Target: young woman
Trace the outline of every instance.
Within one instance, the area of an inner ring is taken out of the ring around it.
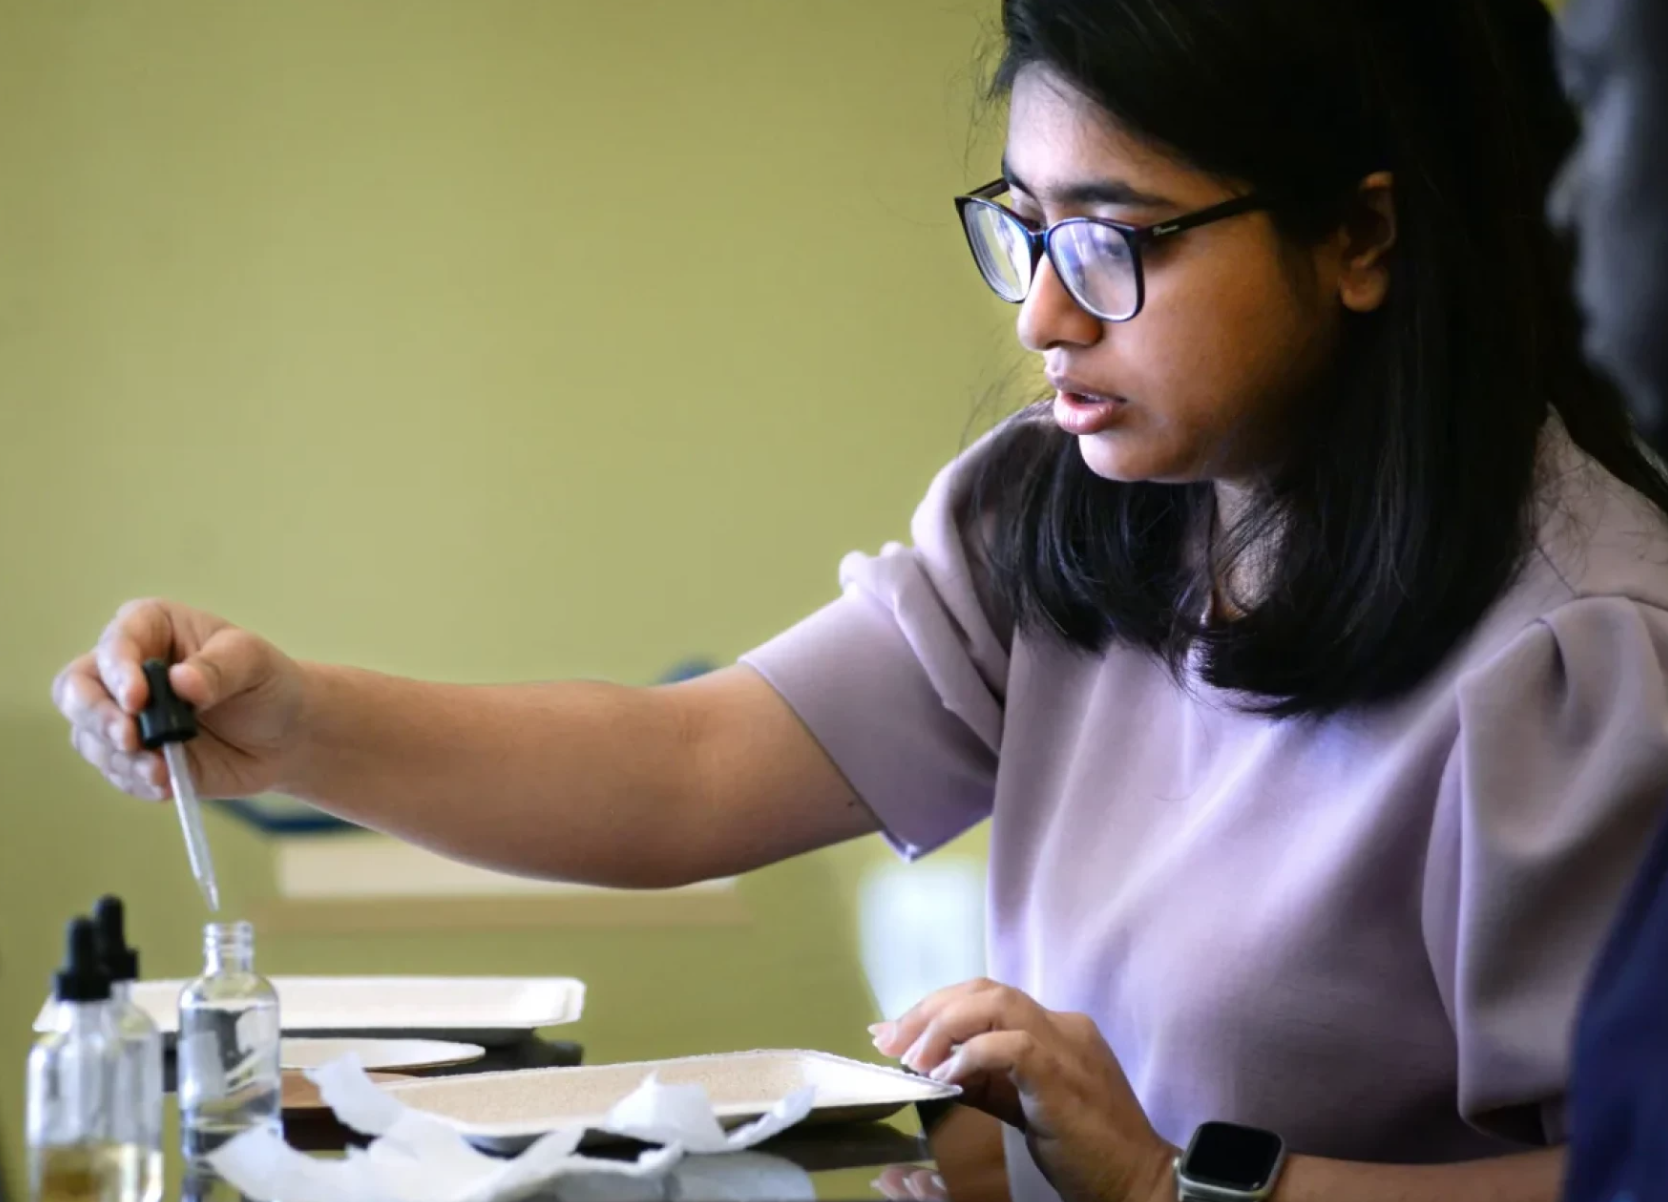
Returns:
[[[663,690],[574,683],[470,690],[297,662],[222,620],[169,602],[132,603],[55,685],[79,751],[130,793],[163,797],[162,766],[135,743],[144,656],[173,655],[175,687],[200,709],[207,736],[191,745],[200,784],[220,796],[276,789],[463,858],[520,872],[647,887],[731,873],[880,829],[912,855],[992,818],[991,979],[940,993],[876,1032],[876,1044],[1005,1121],[1013,1193],[1146,1202],[1212,1182],[1228,1196],[1364,1201],[1553,1199],[1561,1171],[1567,1035],[1584,975],[1668,792],[1668,485],[1638,449],[1618,398],[1583,366],[1563,255],[1540,217],[1550,177],[1575,132],[1551,66],[1549,20],[1537,0],[1006,0],[997,87],[1012,100],[1003,180],[958,201],[975,258],[989,286],[1020,305],[1017,330],[1056,388],[945,470],[914,519],[914,544],[846,563],[843,597],[724,672]]]

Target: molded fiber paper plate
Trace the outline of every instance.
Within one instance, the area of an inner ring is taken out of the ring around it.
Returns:
[[[954,1096],[959,1090],[890,1068],[812,1051],[761,1050],[637,1063],[508,1071],[398,1082],[380,1086],[401,1103],[444,1119],[474,1144],[493,1151],[515,1152],[554,1128],[579,1126],[595,1129],[610,1109],[654,1073],[664,1084],[700,1084],[706,1089],[715,1114],[727,1128],[758,1118],[798,1088],[816,1086],[815,1103],[806,1123],[874,1120],[887,1117],[908,1104]]]
[[[459,1040],[490,1047],[512,1042],[535,1028],[572,1023],[582,1015],[585,993],[584,983],[570,978],[530,977],[413,977],[391,976],[335,977],[278,976],[271,979],[279,995],[281,1027],[287,1033],[321,1036],[362,1034]],[[136,982],[132,997],[166,1035],[178,1031],[178,996],[188,982],[176,980]],[[35,1020],[35,1030],[44,1030],[52,1008],[49,1001]]]
[[[413,1039],[353,1038],[317,1038],[284,1036],[281,1040],[280,1067],[286,1070],[316,1069],[349,1053],[357,1055],[362,1069],[400,1072],[463,1064],[482,1059],[486,1050],[480,1045],[449,1041]]]

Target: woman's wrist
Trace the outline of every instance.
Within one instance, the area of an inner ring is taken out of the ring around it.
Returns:
[[[1182,1150],[1161,1140],[1159,1146],[1155,1150],[1144,1175],[1146,1184],[1135,1196],[1143,1202],[1177,1202],[1178,1195],[1174,1163]]]
[[[339,671],[329,665],[294,660],[300,701],[292,729],[285,734],[279,747],[275,790],[284,794],[310,800],[328,797],[330,790],[323,769],[328,758],[322,733],[341,726],[340,716],[332,714],[333,705],[338,709]]]

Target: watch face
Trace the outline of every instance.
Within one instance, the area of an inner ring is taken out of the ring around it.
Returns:
[[[1228,1123],[1212,1122],[1200,1126],[1184,1161],[1183,1170],[1189,1179],[1199,1184],[1251,1192],[1267,1188],[1279,1162],[1283,1144],[1279,1137],[1270,1132]]]

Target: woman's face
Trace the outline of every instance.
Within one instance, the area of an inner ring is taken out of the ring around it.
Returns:
[[[1252,212],[1188,231],[1144,249],[1145,304],[1133,321],[1105,323],[1078,307],[1045,260],[1017,321],[1021,343],[1040,355],[1055,390],[1054,420],[1077,437],[1085,462],[1098,476],[1121,481],[1252,481],[1280,462],[1297,399],[1313,386],[1334,353],[1341,325],[1336,256],[1325,246],[1312,252],[1282,243],[1267,212]],[[1209,207],[1245,191],[1184,165],[1116,127],[1100,109],[1042,70],[1022,71],[1013,90],[1005,162],[1013,211],[1037,228],[1074,216],[1098,216],[1142,226]]]

